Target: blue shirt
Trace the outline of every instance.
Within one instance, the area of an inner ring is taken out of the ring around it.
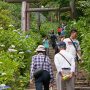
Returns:
[[[48,39],[44,39],[43,41],[43,45],[45,48],[49,48],[49,43]]]

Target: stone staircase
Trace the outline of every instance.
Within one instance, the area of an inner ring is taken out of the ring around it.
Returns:
[[[86,75],[85,71],[81,70],[80,69],[77,77],[76,76],[75,86],[75,90],[90,90],[90,82],[88,80],[87,82]],[[49,49],[49,55],[51,62],[54,72],[54,77],[56,74],[56,69],[54,63],[54,53],[55,55],[53,48],[51,46]],[[28,87],[29,88],[25,90],[35,90],[35,86],[33,85],[31,85]],[[53,90],[58,90],[56,88],[56,84],[53,88]]]

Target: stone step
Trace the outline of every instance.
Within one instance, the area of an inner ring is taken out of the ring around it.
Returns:
[[[75,90],[90,90],[90,86],[88,87],[81,87],[77,86],[79,87],[75,87]],[[34,88],[32,89],[24,89],[27,90],[36,90]],[[58,90],[55,88],[53,88],[53,90]]]
[[[52,53],[50,53],[49,57],[54,57],[54,54]]]
[[[82,81],[88,80],[86,78],[77,76],[76,79]]]
[[[55,52],[56,51],[51,50],[49,50],[49,54],[53,54],[54,56]]]
[[[79,81],[74,84],[77,86],[81,86],[83,87],[88,86],[86,87],[90,86],[89,83],[90,82],[79,82]]]
[[[54,64],[54,60],[53,57],[50,57],[51,61],[53,61]]]
[[[49,56],[50,57],[54,57],[54,53],[50,53]]]
[[[82,82],[78,81],[74,84],[89,84],[89,82]]]
[[[90,90],[90,86],[88,87],[75,87],[75,90]]]
[[[85,87],[90,87],[89,83],[87,82],[83,82],[77,81],[75,84],[75,85],[77,88],[81,87],[85,88],[83,87],[87,88]],[[35,85],[30,86],[32,85],[28,86],[31,88],[35,88]],[[56,88],[56,85],[55,86]]]

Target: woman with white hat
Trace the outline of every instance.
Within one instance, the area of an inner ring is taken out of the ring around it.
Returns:
[[[45,55],[45,49],[43,45],[39,45],[36,50],[38,54],[33,56],[32,59],[31,67],[30,80],[31,84],[34,77],[35,81],[36,90],[43,90],[43,86],[44,88],[44,90],[49,90],[49,85],[51,82],[52,84],[54,80],[54,76],[53,73],[52,68],[49,57]],[[38,77],[34,75],[37,73],[34,73],[40,69],[38,68],[42,68],[42,72],[39,76],[38,74]]]

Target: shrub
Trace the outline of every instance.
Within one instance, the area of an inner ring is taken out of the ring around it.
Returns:
[[[43,37],[44,36],[49,34],[51,30],[54,30],[57,34],[57,29],[59,25],[60,24],[56,23],[46,22],[47,23],[43,23],[41,27],[40,33]]]
[[[14,29],[13,27],[9,27],[9,30],[0,30],[0,62],[2,62],[2,67],[0,67],[1,74],[2,73],[6,73],[6,75],[1,77],[0,80],[0,84],[4,83],[5,84],[10,85],[13,90],[16,90],[21,88],[21,90],[24,89],[27,84],[28,84],[29,80],[30,72],[29,70],[30,66],[31,58],[34,53],[34,51],[39,43],[41,42],[41,38],[40,34],[30,31],[29,33],[24,33],[19,30],[12,30]]]

